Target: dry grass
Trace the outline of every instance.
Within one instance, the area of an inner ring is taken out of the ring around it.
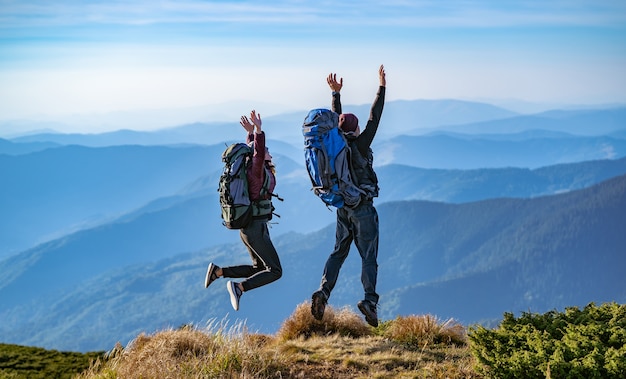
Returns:
[[[163,331],[150,335],[141,334],[126,349],[119,346],[111,352],[109,359],[92,367],[78,379],[149,378],[278,378],[286,379],[305,378],[309,379],[338,378],[481,378],[472,369],[474,361],[465,343],[465,329],[450,321],[442,323],[432,316],[411,316],[385,322],[376,329],[369,327],[360,316],[347,309],[335,310],[328,306],[323,321],[316,321],[310,314],[310,302],[299,305],[274,336],[248,333],[243,325],[227,328],[223,325],[200,330],[191,327]]]
[[[311,303],[306,302],[297,306],[294,312],[283,324],[277,333],[277,338],[284,341],[296,338],[301,336],[307,338],[315,335],[320,336],[335,334],[352,337],[360,337],[372,335],[372,331],[368,324],[358,315],[346,308],[336,310],[331,306],[327,306],[322,321],[315,320],[310,311]]]
[[[97,378],[101,379],[116,378],[133,379],[166,378],[272,378],[285,367],[283,361],[275,351],[263,347],[274,338],[267,336],[247,333],[243,325],[235,327],[203,330],[187,327],[177,330],[166,330],[151,335],[141,334],[124,349],[119,346],[111,352],[107,362],[98,362],[79,378]]]
[[[323,337],[301,338],[284,342],[275,346],[292,364],[291,375],[284,378],[310,378],[314,379],[331,378],[416,378],[481,378],[473,370],[474,361],[466,347],[450,347],[442,346],[416,350],[380,336],[374,336],[355,338],[336,335]]]
[[[451,319],[446,321],[442,321],[431,315],[425,315],[419,316],[414,315],[406,317],[398,317],[391,322],[385,323],[382,327],[382,335],[398,342],[417,347],[424,347],[430,345],[440,345],[438,344],[462,346],[466,344],[467,340],[466,328]]]

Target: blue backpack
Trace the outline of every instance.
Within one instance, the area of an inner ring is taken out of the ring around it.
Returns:
[[[314,193],[328,206],[333,206],[341,209],[343,206],[354,207],[360,202],[363,193],[353,181],[350,166],[350,149],[343,134],[338,127],[338,114],[328,109],[315,109],[310,111],[304,120],[302,130],[304,138],[304,150],[306,167],[310,177]]]

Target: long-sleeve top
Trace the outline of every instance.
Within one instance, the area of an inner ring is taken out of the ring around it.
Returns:
[[[365,129],[361,129],[361,133],[355,138],[356,145],[361,154],[366,155],[372,143],[377,131],[381,118],[383,110],[385,98],[385,93],[386,87],[382,86],[379,86],[376,97],[373,103]],[[333,92],[332,110],[338,114],[342,113],[341,101],[339,92]]]
[[[253,142],[254,150],[251,167],[247,170],[248,183],[250,195],[250,199],[254,201],[265,199],[270,199],[276,184],[275,176],[270,171],[265,169],[266,164],[265,159],[266,153],[265,136],[264,131],[260,133],[249,133],[247,137],[247,143]],[[260,194],[265,179],[265,175],[270,175],[269,191],[262,198]]]

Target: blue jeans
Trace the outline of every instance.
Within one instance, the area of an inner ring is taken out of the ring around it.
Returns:
[[[377,261],[379,232],[379,224],[377,212],[371,201],[364,201],[355,208],[344,207],[337,210],[336,241],[334,250],[327,260],[321,282],[320,290],[329,298],[337,280],[341,267],[348,255],[353,240],[362,258],[361,280],[365,294],[364,298],[374,304],[378,303],[379,296],[376,292],[377,273],[378,267]]]

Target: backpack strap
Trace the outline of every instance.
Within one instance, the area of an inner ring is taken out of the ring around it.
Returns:
[[[271,220],[271,215],[275,215],[280,218],[280,215],[274,213],[275,207],[273,206],[271,198],[276,197],[280,202],[285,200],[278,195],[273,193],[269,189],[271,181],[270,176],[272,174],[269,168],[266,165],[265,170],[265,176],[263,184],[260,193],[261,199],[253,202],[253,217],[257,217],[269,215]],[[268,199],[262,199],[269,194],[270,198]]]

